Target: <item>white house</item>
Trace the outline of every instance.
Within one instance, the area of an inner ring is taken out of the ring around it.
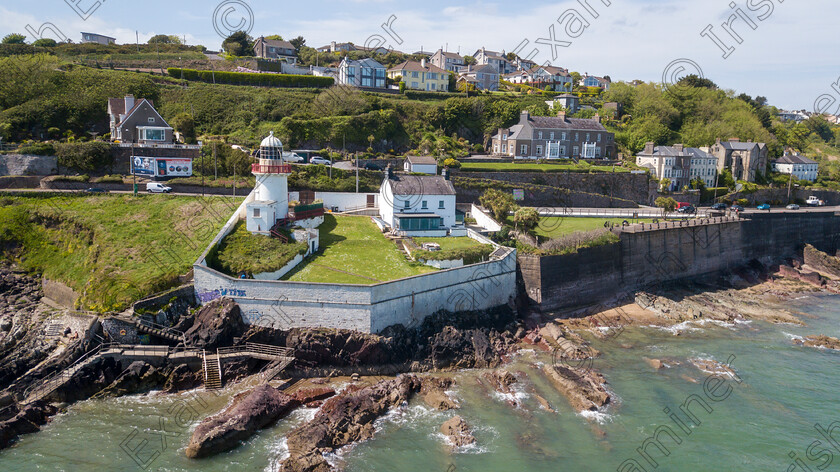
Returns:
[[[778,159],[773,164],[774,171],[784,174],[792,175],[799,180],[805,180],[813,182],[817,179],[818,169],[818,163],[797,153],[791,155],[786,153],[784,156]]]
[[[404,171],[410,173],[422,173],[432,175],[437,175],[437,161],[434,157],[428,156],[416,156],[408,155],[404,163]]]
[[[690,184],[692,180],[701,179],[707,187],[714,187],[717,173],[718,158],[708,152],[708,148],[696,148],[686,147],[681,144],[670,146],[655,146],[653,142],[647,142],[644,150],[638,153],[636,157],[636,165],[650,169],[652,176],[659,180],[666,178],[671,179],[671,187],[667,190],[678,190]]]
[[[338,84],[358,87],[379,88],[386,88],[386,68],[374,59],[366,58],[356,61],[345,57],[340,64],[338,68]]]
[[[392,232],[408,236],[423,237],[446,237],[456,225],[456,193],[448,175],[448,171],[444,170],[442,175],[395,175],[390,166],[386,170],[386,176],[380,188],[379,202],[380,206],[380,217]]]

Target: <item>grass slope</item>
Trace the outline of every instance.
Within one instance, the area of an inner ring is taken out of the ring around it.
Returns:
[[[627,220],[631,223],[651,223],[652,219],[644,219],[634,220],[627,218],[612,218],[608,219],[598,218],[572,217],[542,217],[534,232],[539,236],[550,239],[576,232],[584,232],[599,229],[603,229],[606,222],[610,222],[617,225],[621,225],[623,221]],[[507,221],[509,225],[514,226],[513,217],[509,217]]]
[[[388,281],[433,271],[435,269],[408,261],[393,242],[386,239],[368,217],[356,216],[340,216],[327,214],[320,228],[320,250],[317,257],[306,260],[283,279],[293,281],[351,284],[373,284],[383,281]]]
[[[290,239],[290,243],[284,243],[277,239],[265,235],[253,234],[247,231],[245,221],[240,221],[233,230],[220,244],[213,261],[212,267],[232,276],[237,276],[243,272],[250,274],[256,274],[276,271],[282,268],[296,256],[306,252],[308,246],[304,243],[296,243]]]
[[[0,196],[0,251],[3,257],[14,261],[26,270],[66,284],[80,294],[77,304],[84,309],[103,312],[122,309],[136,299],[176,285],[180,274],[185,274],[232,213],[236,205],[231,199],[220,198],[180,197],[165,195],[133,195],[28,194],[24,196]]]

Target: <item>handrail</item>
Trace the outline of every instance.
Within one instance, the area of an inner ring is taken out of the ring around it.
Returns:
[[[32,395],[39,390],[47,388],[54,380],[65,377],[72,377],[76,371],[75,369],[85,362],[99,355],[103,348],[112,347],[112,343],[105,343],[97,345],[97,347],[85,353],[72,363],[66,367],[57,371],[34,384],[29,386],[24,392],[24,402]],[[57,385],[33,401],[39,400],[59,387]]]
[[[221,355],[252,352],[252,353],[268,355],[278,357],[292,357],[289,355],[294,353],[294,349],[290,348],[256,343],[247,342],[245,345],[217,348],[217,354]]]

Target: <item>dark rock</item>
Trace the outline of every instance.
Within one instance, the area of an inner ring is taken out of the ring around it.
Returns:
[[[243,441],[248,439],[259,430],[272,424],[300,404],[297,399],[278,391],[266,383],[257,387],[226,410],[203,421],[197,426],[186,449],[186,457],[195,458],[205,457],[235,448]]]
[[[200,348],[211,349],[232,345],[235,337],[241,336],[246,329],[239,306],[232,299],[222,298],[213,301],[200,308],[196,314],[194,324],[185,333],[185,337],[189,345]]]
[[[0,422],[0,449],[6,448],[20,435],[40,431],[40,426],[44,424],[48,421],[49,417],[57,413],[57,409],[50,405],[38,402],[28,405],[18,412],[10,419]]]
[[[804,263],[812,269],[822,274],[840,278],[840,259],[820,251],[810,244],[806,244],[804,250]]]
[[[476,439],[472,434],[468,425],[461,417],[456,415],[456,416],[447,421],[441,426],[440,431],[443,434],[448,438],[452,449],[475,443]]]
[[[174,368],[169,375],[163,388],[163,391],[167,393],[173,393],[194,388],[202,384],[203,380],[203,372],[194,372],[185,364],[181,364],[174,367]]]
[[[835,338],[823,335],[816,336],[812,335],[804,338],[803,340],[795,339],[793,343],[809,347],[820,348],[824,348],[836,350],[840,350],[840,339]]]
[[[161,371],[143,361],[134,361],[128,367],[113,383],[93,396],[97,398],[111,396],[115,397],[150,390],[156,387],[165,381],[166,377]]]
[[[313,403],[328,399],[328,398],[332,397],[337,393],[332,388],[326,387],[320,387],[318,388],[312,388],[302,389],[295,392],[292,395],[298,402],[308,407],[310,407]]]

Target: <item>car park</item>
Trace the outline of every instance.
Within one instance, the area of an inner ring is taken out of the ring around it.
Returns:
[[[311,157],[310,163],[314,165],[325,165],[330,166],[332,165],[331,161],[322,157],[315,156],[317,157]]]
[[[786,206],[786,209],[791,210],[799,210],[800,208],[801,207],[797,204],[790,204]]]
[[[170,193],[172,189],[169,187],[162,184],[158,182],[150,182],[146,184],[146,191],[150,193]]]
[[[771,205],[765,203],[765,204],[758,205],[757,208],[759,210],[765,210],[769,211],[771,209]]]

